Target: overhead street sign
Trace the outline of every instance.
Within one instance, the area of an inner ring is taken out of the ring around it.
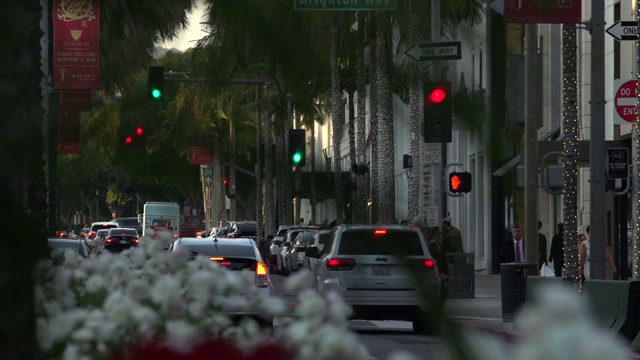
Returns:
[[[294,0],[294,10],[396,10],[396,0]]]
[[[446,42],[422,43],[414,45],[404,52],[406,55],[417,61],[440,60],[454,60],[461,59],[461,42]]]
[[[614,105],[615,109],[614,118],[614,124],[632,124],[637,122],[637,80],[614,79]]]
[[[624,40],[638,40],[638,23],[635,21],[616,21],[613,25],[606,29],[606,32],[613,36],[617,41]]]

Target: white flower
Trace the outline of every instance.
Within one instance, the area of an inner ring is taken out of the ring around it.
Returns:
[[[143,301],[149,298],[149,294],[150,284],[143,278],[135,278],[130,281],[126,286],[126,293],[134,299],[138,301]]]
[[[133,307],[138,305],[128,296],[120,291],[116,291],[109,294],[104,304],[104,309],[107,314],[114,323],[118,326],[122,326],[127,325],[131,318],[131,311]]]
[[[176,350],[185,353],[189,351],[193,345],[202,339],[202,337],[198,335],[202,332],[200,330],[181,319],[182,320],[169,321],[166,325],[166,344]]]
[[[187,292],[195,299],[203,301],[210,297],[212,288],[217,280],[213,273],[209,271],[200,270],[191,274],[187,282]]]
[[[151,291],[151,300],[157,304],[164,306],[168,306],[174,298],[181,296],[182,290],[181,284],[178,279],[170,275],[168,275],[161,278],[152,286]]]
[[[94,294],[101,290],[105,288],[105,284],[104,277],[100,275],[92,275],[87,279],[85,288],[88,293],[93,294]]]
[[[74,330],[83,320],[87,316],[88,312],[86,309],[79,308],[54,314],[46,325],[47,325],[47,333],[46,338],[49,339],[44,342],[54,344],[57,342],[66,340],[69,336],[72,330]]]
[[[309,287],[309,279],[310,273],[306,268],[302,268],[293,275],[288,277],[285,282],[285,291],[297,293]]]
[[[281,316],[285,314],[287,310],[287,303],[282,297],[275,297],[260,298],[261,302],[260,303],[261,308],[263,309],[265,313],[274,316]]]
[[[390,354],[388,355],[386,359],[389,360],[422,360],[419,357],[407,351],[401,349],[399,350],[392,350]]]

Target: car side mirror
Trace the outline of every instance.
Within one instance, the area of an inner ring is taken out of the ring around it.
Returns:
[[[315,246],[311,246],[306,248],[305,253],[306,256],[312,258],[319,258],[319,252],[317,247]]]

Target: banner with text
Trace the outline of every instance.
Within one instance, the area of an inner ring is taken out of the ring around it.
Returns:
[[[211,165],[213,162],[213,155],[211,150],[211,146],[206,146],[200,145],[198,146],[189,146],[188,151],[188,163],[198,165]]]
[[[99,47],[100,43],[99,38],[100,19],[99,12],[99,0],[54,0],[54,5],[52,13],[53,19],[53,80],[55,89],[95,89],[100,87]]]
[[[58,154],[78,154],[78,146],[80,138],[80,132],[79,113],[76,111],[60,111],[58,117],[57,131],[58,139]]]
[[[581,8],[582,0],[550,0],[547,4],[543,4],[539,1],[527,0],[504,0],[504,23],[562,23],[569,24],[582,22],[581,15]]]

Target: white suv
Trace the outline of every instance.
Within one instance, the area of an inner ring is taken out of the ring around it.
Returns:
[[[420,230],[402,225],[340,225],[333,228],[327,243],[321,252],[317,247],[309,247],[306,256],[318,259],[318,263],[311,272],[310,286],[320,292],[337,292],[343,300],[353,308],[353,319],[382,320],[401,320],[413,322],[413,331],[437,334],[440,330],[441,307],[440,309],[441,283],[435,260],[430,254],[426,240]]]

